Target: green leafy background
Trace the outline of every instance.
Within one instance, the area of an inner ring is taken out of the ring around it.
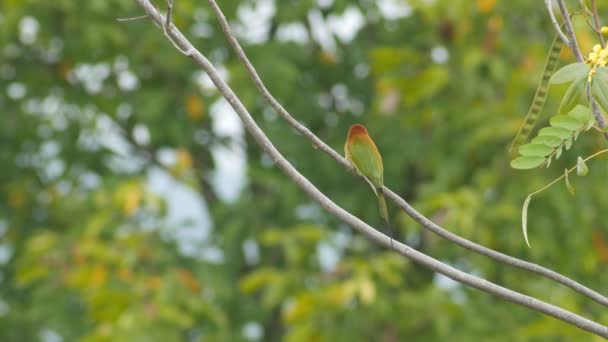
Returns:
[[[223,134],[216,128],[231,119],[230,113],[216,109],[220,94],[201,84],[197,66],[176,51],[153,24],[145,19],[123,22],[115,20],[143,14],[132,0],[3,0],[0,5],[0,341],[469,341],[476,339],[495,341],[597,340],[590,335],[560,321],[454,283],[378,247],[328,215],[275,168],[250,138]],[[511,169],[507,149],[528,110],[554,32],[541,2],[480,0],[409,1],[410,15],[390,19],[382,14],[383,4],[372,1],[224,1],[219,4],[242,37],[258,30],[257,40],[242,39],[245,49],[270,90],[292,114],[337,150],[341,150],[349,125],[365,123],[382,153],[385,165],[385,183],[429,217],[455,233],[492,248],[551,268],[604,293],[608,293],[607,163],[604,157],[589,162],[589,176],[569,178],[577,190],[574,198],[563,185],[537,196],[528,211],[528,230],[532,249],[527,248],[520,233],[520,208],[526,195],[564,173],[577,159],[605,147],[606,141],[592,131],[581,135],[571,149],[547,169],[524,171]],[[296,134],[267,107],[230,49],[205,1],[178,0],[174,20],[202,52],[229,74],[229,83],[283,154],[310,180],[337,203],[378,228],[382,226],[373,194],[362,180],[352,176]],[[396,238],[461,269],[607,324],[608,312],[599,305],[549,281],[480,257],[431,235],[389,203],[389,214],[396,227]],[[320,24],[358,12],[364,24],[352,39],[341,39],[333,32],[300,43],[281,39],[288,24],[309,35]],[[218,173],[221,158],[209,151],[241,147],[246,163],[243,188],[229,197]],[[160,171],[198,196],[169,198],[156,192],[150,175]],[[262,6],[275,3],[267,21],[248,28],[244,9]],[[170,219],[175,206],[194,206],[193,214],[208,213],[207,229],[194,219]],[[552,86],[540,128],[554,115],[566,87]],[[580,18],[575,18],[583,50],[588,52],[595,39]],[[206,235],[198,240],[183,235],[187,229]],[[571,53],[563,52],[561,64],[574,62]],[[600,1],[602,15],[608,8]]]

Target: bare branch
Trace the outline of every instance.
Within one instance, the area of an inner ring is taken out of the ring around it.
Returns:
[[[578,42],[574,32],[573,26],[570,18],[570,14],[567,9],[564,0],[557,0],[564,22],[565,29],[567,34],[568,38],[566,42],[574,54],[577,61],[582,62],[585,60],[578,45]],[[553,9],[550,10],[550,15],[553,15]]]
[[[563,32],[561,28],[559,23],[558,23],[554,13],[552,4],[552,0],[545,0],[545,3],[550,16],[550,18],[555,29],[557,33],[565,44],[569,46],[569,40]]]
[[[594,25],[593,29],[598,35],[602,48],[605,48],[606,44],[604,38],[604,37],[601,31],[601,27],[598,13],[596,0],[591,0],[591,3],[594,21]]]
[[[262,95],[285,121],[312,142],[314,146],[329,155],[333,159],[352,173],[356,175],[354,169],[351,164],[338,153],[326,144],[306,127],[297,121],[274,97],[268,90],[259,76],[240,45],[234,36],[222,11],[214,0],[209,0],[210,5],[218,18],[221,27],[228,41],[235,51],[238,57],[244,65],[254,82],[256,87]]]
[[[606,297],[561,274],[533,263],[518,259],[483,246],[461,237],[444,229],[417,211],[407,202],[389,189],[384,188],[386,197],[390,199],[395,203],[411,217],[425,228],[448,240],[477,253],[484,255],[500,262],[538,274],[567,286],[576,291],[590,298],[603,305],[608,305],[608,302]]]
[[[149,16],[147,15],[142,15],[144,16],[140,16],[128,18],[117,18],[116,20],[120,22],[133,21],[147,18]]]
[[[489,257],[499,262],[535,273],[567,286],[601,304],[608,306],[608,298],[561,274],[533,263],[525,261],[512,257],[475,243],[452,233],[435,224],[409,206],[407,202],[389,189],[385,188],[389,198],[408,214],[412,218],[421,223],[424,228],[428,229],[443,238],[479,254]],[[273,96],[267,89],[232,32],[224,15],[215,0],[208,0],[219,21],[221,27],[225,35],[238,57],[244,65],[258,90],[283,119],[308,139],[320,150],[326,153],[341,165],[354,174],[352,167],[348,161],[319,138],[306,127],[297,121]]]
[[[349,225],[371,240],[387,248],[390,246],[390,238],[378,231],[337,205],[321,192],[292,166],[276,148],[256,123],[250,114],[232,90],[223,80],[210,61],[197,50],[192,45],[174,26],[170,25],[167,30],[170,37],[179,48],[186,51],[191,51],[190,57],[206,72],[212,81],[243,122],[244,126],[258,144],[271,158],[280,169],[304,192],[331,214],[343,222]],[[394,247],[397,252],[417,263],[457,281],[507,300],[546,314],[603,337],[608,338],[608,327],[595,322],[561,308],[505,288],[483,279],[467,274],[413,249],[406,245],[395,241]],[[161,25],[165,19],[148,0],[135,0],[156,23]]]
[[[177,44],[176,43],[172,37],[168,32],[170,27],[173,25],[172,22],[172,14],[174,2],[174,0],[168,0],[167,3],[167,13],[165,17],[166,19],[162,25],[164,35],[167,37],[178,51],[186,56],[191,57],[190,53],[191,55],[192,50],[188,49],[189,50],[183,49]]]

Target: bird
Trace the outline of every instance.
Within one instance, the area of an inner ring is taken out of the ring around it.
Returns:
[[[383,191],[383,163],[382,158],[374,142],[369,135],[365,126],[358,124],[353,124],[348,131],[348,136],[344,147],[345,157],[353,166],[357,173],[362,176],[372,188],[377,197],[381,216],[388,225],[388,213]],[[391,237],[391,249],[392,247],[392,235]]]

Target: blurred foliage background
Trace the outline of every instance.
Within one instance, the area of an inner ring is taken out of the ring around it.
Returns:
[[[192,62],[177,52],[152,23],[144,19],[124,22],[115,20],[143,14],[132,0],[2,0],[0,8],[0,341],[469,341],[477,337],[487,341],[594,340],[592,336],[562,322],[462,286],[377,247],[331,217],[296,188],[246,135],[232,111]],[[547,183],[582,157],[607,145],[596,132],[582,136],[572,150],[545,170],[523,172],[510,169],[507,148],[530,104],[554,32],[541,1],[454,0],[450,1],[396,0],[224,0],[219,3],[268,87],[290,112],[336,149],[341,150],[350,124],[365,123],[385,158],[385,183],[427,215],[451,231],[489,247],[550,267],[599,291],[608,293],[608,245],[606,180],[608,164],[604,158],[591,162],[589,177],[571,179],[578,192],[573,198],[561,184],[535,198],[529,210],[529,233],[533,249],[525,248],[520,229],[520,209],[525,195]],[[382,227],[373,195],[366,183],[348,173],[294,132],[265,103],[230,50],[206,1],[178,0],[175,9],[175,23],[214,62],[278,148],[306,176],[336,202],[376,227]],[[559,285],[475,255],[430,235],[389,204],[398,239],[461,269],[608,324],[607,310]],[[585,54],[596,40],[581,18],[575,20]],[[554,114],[564,88],[552,87],[543,120]],[[574,60],[565,50],[561,64]],[[579,1],[570,1],[571,8],[578,11]],[[608,7],[600,1],[603,18]]]

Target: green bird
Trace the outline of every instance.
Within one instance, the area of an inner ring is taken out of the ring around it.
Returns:
[[[353,124],[349,130],[347,139],[345,145],[345,157],[354,167],[357,172],[363,176],[365,180],[369,183],[378,199],[381,217],[388,223],[388,215],[387,208],[382,189],[383,187],[383,164],[381,156],[375,144],[369,135],[365,127],[359,124]],[[392,244],[392,236],[391,238],[391,246]]]

